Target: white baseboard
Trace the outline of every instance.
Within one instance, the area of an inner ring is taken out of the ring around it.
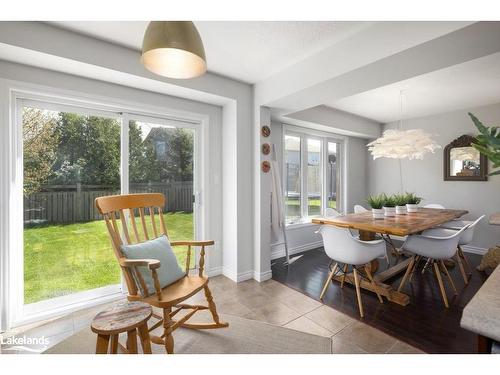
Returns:
[[[253,279],[254,279],[259,282],[262,282],[268,280],[272,278],[272,272],[271,270],[267,270],[269,271],[261,272],[260,273],[256,271],[253,272]]]
[[[214,267],[206,272],[206,273],[208,277],[212,277],[217,276],[223,274],[223,270],[222,267]]]
[[[235,282],[240,282],[252,279],[254,278],[254,271],[252,270],[247,271],[236,274],[236,273],[229,270],[225,268],[222,268],[222,274],[230,279]]]
[[[489,250],[485,248],[468,245],[467,245],[460,246],[464,252],[481,255],[484,255]]]
[[[237,282],[237,274],[228,269],[223,267],[222,270],[222,274],[226,277],[230,279],[235,282]]]
[[[289,246],[289,255],[293,255],[301,252],[314,249],[323,246],[323,242],[321,241],[311,243],[302,245],[291,248]],[[285,251],[284,244],[278,244],[276,245],[271,245],[271,260],[272,260],[286,256]]]
[[[238,273],[236,282],[240,282],[248,280],[253,279],[254,273],[253,269],[248,271],[240,273]]]

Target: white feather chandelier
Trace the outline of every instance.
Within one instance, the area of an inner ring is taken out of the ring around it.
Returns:
[[[381,158],[383,157],[388,158],[403,159],[408,158],[409,160],[416,159],[422,160],[427,152],[433,153],[438,149],[442,147],[432,139],[432,135],[421,129],[399,130],[401,129],[392,129],[384,131],[383,136],[368,144],[369,151],[372,153],[373,159]]]
[[[373,159],[384,158],[404,159],[406,158],[410,160],[415,159],[422,160],[427,153],[433,153],[442,147],[433,140],[432,135],[421,129],[402,130],[403,120],[403,94],[401,90],[400,95],[400,108],[401,114],[398,129],[385,130],[382,136],[374,141],[367,144],[369,151],[372,153]]]

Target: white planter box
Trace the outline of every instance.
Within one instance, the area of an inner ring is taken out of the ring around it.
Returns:
[[[372,209],[372,214],[374,219],[384,219],[384,209]]]
[[[396,214],[396,208],[394,207],[384,207],[384,213],[386,217],[394,217]]]
[[[407,210],[406,206],[396,206],[396,214],[399,215],[406,215],[407,211]]]
[[[418,205],[416,204],[407,204],[406,206],[408,214],[409,213],[413,213],[418,212]]]

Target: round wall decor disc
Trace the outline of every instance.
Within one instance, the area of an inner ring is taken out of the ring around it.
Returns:
[[[268,173],[270,170],[271,166],[269,161],[263,161],[261,167],[261,168],[264,173]]]
[[[271,130],[269,126],[265,125],[266,126],[262,126],[261,131],[261,133],[263,137],[267,137],[271,134]]]
[[[269,143],[266,143],[262,144],[262,153],[265,155],[269,155],[271,151],[271,147]]]

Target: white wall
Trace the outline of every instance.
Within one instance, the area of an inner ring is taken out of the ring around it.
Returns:
[[[482,248],[488,248],[500,242],[500,227],[489,226],[487,222],[489,214],[500,211],[500,176],[491,176],[486,182],[458,181],[443,181],[443,150],[439,150],[434,154],[429,154],[422,160],[402,161],[404,190],[415,192],[424,198],[423,205],[430,203],[439,203],[449,208],[466,209],[471,213],[465,217],[473,219],[483,214],[488,216],[478,227],[472,246]],[[420,128],[436,135],[437,142],[443,147],[454,139],[464,134],[476,135],[478,133],[467,113],[472,112],[486,125],[498,125],[500,121],[500,104],[481,107],[408,120],[404,120],[404,129]],[[398,161],[390,159],[382,159],[372,160],[371,156],[367,153],[368,167],[368,189],[370,194],[383,192],[392,193],[398,191],[400,186]],[[396,123],[385,124],[385,128],[394,128]]]
[[[361,138],[351,137],[347,137],[344,144],[346,153],[345,174],[347,189],[341,192],[345,197],[344,212],[352,212],[354,204],[364,204],[367,192],[366,188],[368,184],[367,177],[366,140]],[[322,246],[322,240],[319,234],[314,233],[319,227],[311,224],[299,224],[287,227],[287,237],[289,250],[291,254],[315,248]],[[275,144],[279,164],[281,169],[283,164],[282,156],[282,124],[274,121],[271,124],[271,142]],[[274,259],[278,257],[284,256],[284,245],[280,244],[283,240],[281,231],[271,230],[271,258]],[[269,211],[264,212],[269,216]]]

